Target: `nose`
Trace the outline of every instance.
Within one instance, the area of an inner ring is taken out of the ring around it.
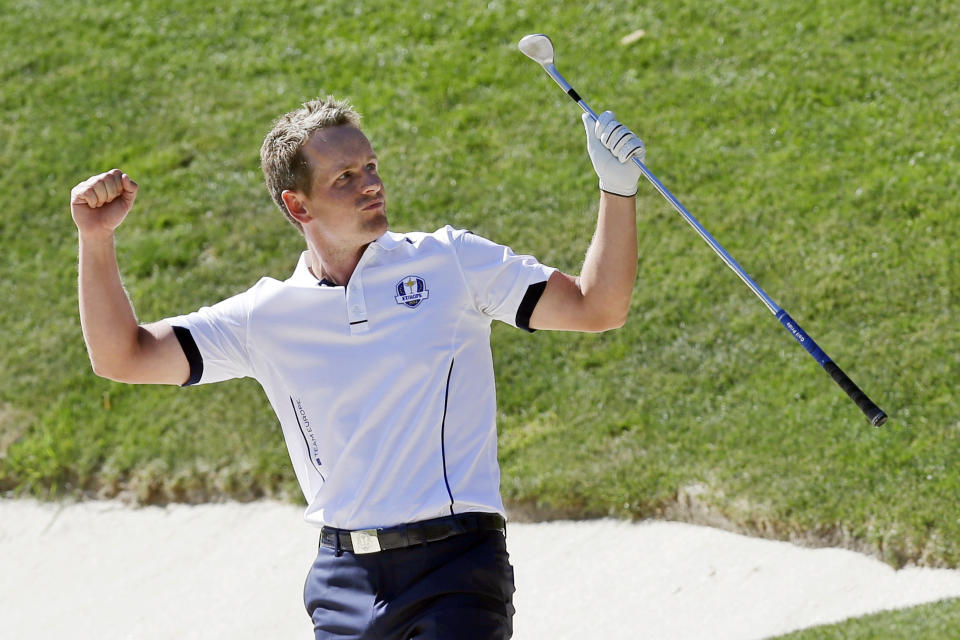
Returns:
[[[368,169],[365,172],[365,181],[363,187],[364,193],[377,193],[383,188],[383,184],[378,172],[374,170]]]

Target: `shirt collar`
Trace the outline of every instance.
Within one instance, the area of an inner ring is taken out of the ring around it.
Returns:
[[[397,247],[404,239],[404,234],[396,233],[389,231],[384,232],[378,239],[374,241],[374,244],[386,250],[391,250]]]
[[[309,250],[302,252],[293,273],[287,282],[293,284],[304,286],[316,286],[319,282],[309,269]]]
[[[301,253],[294,271],[288,281],[289,283],[304,286],[338,286],[325,279],[318,280],[310,270],[309,265],[310,261],[309,256],[309,250],[306,250]],[[370,246],[377,246],[386,250],[391,250],[400,245],[405,236],[402,234],[387,231],[374,241]]]

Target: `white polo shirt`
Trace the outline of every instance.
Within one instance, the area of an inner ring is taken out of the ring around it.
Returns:
[[[309,272],[306,252],[287,281],[264,278],[245,292],[193,313],[169,319],[191,364],[191,385],[249,376],[260,382],[281,424],[288,451],[307,503],[305,518],[310,523],[348,529],[383,527],[470,511],[505,513],[499,489],[494,371],[489,339],[492,318],[527,329],[530,315],[553,269],[473,234],[447,226],[431,234],[388,232],[367,247],[346,288],[319,281]]]

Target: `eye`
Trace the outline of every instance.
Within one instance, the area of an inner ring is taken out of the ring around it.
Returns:
[[[352,173],[349,171],[345,171],[345,172],[341,174],[337,177],[337,181],[342,182],[347,180],[351,177]]]

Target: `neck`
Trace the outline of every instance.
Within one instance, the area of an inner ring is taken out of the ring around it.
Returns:
[[[311,272],[319,279],[325,279],[337,285],[345,286],[349,281],[364,251],[368,245],[364,245],[355,249],[343,251],[320,250],[316,245],[308,242],[308,246]]]

